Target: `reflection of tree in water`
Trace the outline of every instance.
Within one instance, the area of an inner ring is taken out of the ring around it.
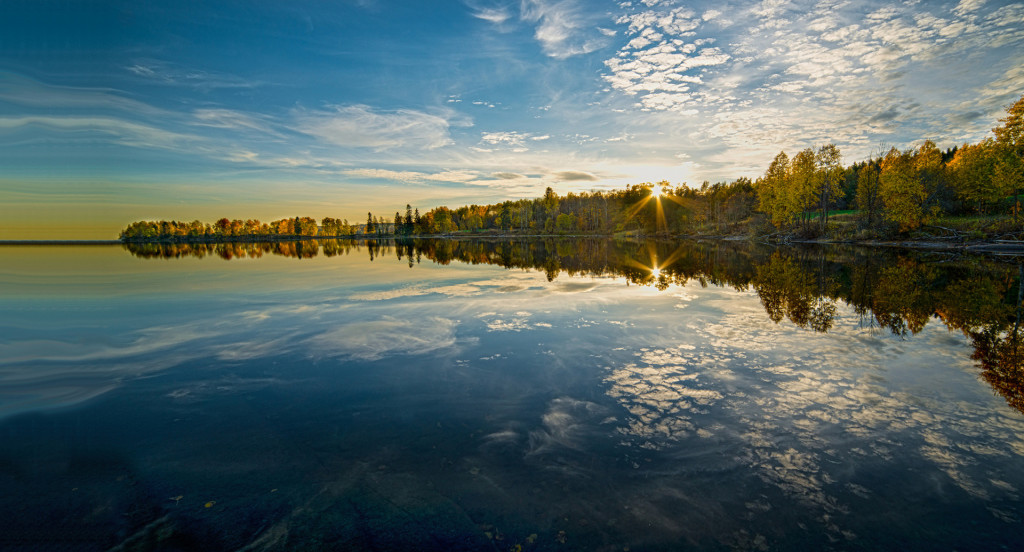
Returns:
[[[1007,403],[1024,413],[1024,361],[1024,351],[1022,351],[1020,330],[1019,326],[1015,325],[1010,331],[1003,333],[988,330],[972,334],[972,340],[975,350],[972,358],[978,361],[982,370],[981,377],[992,386],[995,391],[1006,399]]]
[[[937,274],[932,266],[903,259],[899,259],[896,263],[881,269],[872,290],[870,305],[876,319],[882,327],[888,328],[894,334],[904,336],[909,332],[915,335],[923,330],[935,311],[936,297],[932,296],[937,290]]]
[[[1005,309],[1003,304],[992,300],[997,294],[992,289],[973,297],[983,303],[978,311],[993,314],[988,320],[994,319],[997,321],[985,323],[986,319],[975,317],[968,320],[976,324],[965,325],[965,331],[971,338],[975,350],[972,358],[978,361],[982,371],[981,377],[1014,408],[1024,413],[1024,352],[1021,341],[1021,319],[1024,306],[1024,286],[1020,285],[1024,278],[1024,264],[1018,266],[1017,302],[1015,308]]]
[[[703,287],[709,284],[756,291],[769,318],[778,324],[787,319],[795,325],[819,332],[830,332],[838,315],[838,301],[844,301],[872,327],[879,327],[903,338],[921,332],[933,318],[942,321],[949,329],[963,332],[972,342],[985,379],[1014,406],[1024,412],[1024,379],[1020,341],[1020,271],[1009,265],[979,258],[953,258],[938,264],[919,254],[889,250],[840,247],[796,247],[772,248],[749,243],[715,242],[622,241],[601,239],[440,240],[340,240],[330,239],[250,243],[188,244],[125,243],[131,254],[145,258],[218,257],[224,259],[258,258],[270,254],[296,258],[329,257],[359,253],[381,261],[392,254],[411,268],[423,257],[441,265],[457,262],[539,270],[552,282],[561,275],[624,278],[629,285],[651,286],[661,290],[693,281]]]
[[[830,298],[835,286],[834,280],[820,271],[816,274],[807,271],[793,260],[779,252],[775,252],[767,262],[757,267],[757,275],[754,281],[754,286],[770,319],[779,324],[784,316],[800,327],[812,329],[819,332],[826,332],[832,327],[837,311],[835,299]]]

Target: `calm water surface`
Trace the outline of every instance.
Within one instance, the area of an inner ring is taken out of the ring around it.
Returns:
[[[15,550],[584,550],[1021,549],[1024,544],[1024,416],[1021,411],[1017,265],[976,259],[837,249],[760,249],[746,245],[544,241],[516,242],[319,243],[206,247],[0,246],[0,548]]]

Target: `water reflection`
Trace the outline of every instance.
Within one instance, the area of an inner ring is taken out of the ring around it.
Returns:
[[[1024,413],[1020,339],[1020,268],[1013,264],[980,257],[955,257],[943,254],[835,246],[771,248],[745,242],[683,243],[594,240],[537,239],[533,240],[317,240],[258,243],[192,244],[125,244],[127,251],[144,258],[217,257],[225,259],[257,258],[265,254],[299,258],[355,254],[368,255],[370,260],[394,257],[412,268],[424,258],[441,266],[456,262],[542,270],[550,282],[561,275],[624,278],[628,284],[654,287],[661,291],[693,281],[702,285],[724,285],[740,291],[754,289],[769,319],[777,323],[787,320],[799,327],[825,333],[833,327],[840,302],[852,306],[865,326],[883,329],[904,338],[919,333],[933,320],[970,338],[984,379],[1013,406]],[[514,320],[495,320],[496,327],[519,324]]]
[[[1020,267],[986,259],[849,248],[766,248],[744,243],[680,243],[589,240],[320,242],[155,246],[129,249],[52,249],[19,256],[0,248],[0,330],[0,512],[0,548],[45,549],[85,541],[75,549],[356,550],[783,550],[876,549],[907,541],[925,549],[1021,549],[1024,418],[990,390],[995,387],[1019,408]]]

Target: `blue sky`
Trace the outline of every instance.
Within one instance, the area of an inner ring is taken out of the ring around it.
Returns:
[[[409,202],[422,209],[539,196],[548,185],[561,193],[660,180],[693,184],[761,175],[774,154],[834,142],[850,164],[889,146],[910,147],[927,137],[944,148],[985,137],[1006,108],[1024,92],[1024,3],[979,0],[915,2],[765,0],[761,2],[725,2],[534,0],[207,2],[96,2],[12,0],[0,4],[0,237],[113,237],[125,223],[140,219],[280,218],[295,215],[365,220],[366,211],[389,216]]]

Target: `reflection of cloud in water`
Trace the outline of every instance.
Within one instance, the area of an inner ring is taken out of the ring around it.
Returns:
[[[193,346],[197,341],[215,339],[226,335],[228,324],[212,324],[188,323],[177,326],[167,325],[137,330],[122,347],[110,342],[95,341],[83,343],[79,341],[35,340],[6,344],[3,351],[11,356],[0,355],[0,417],[33,410],[64,407],[94,398],[118,387],[121,381],[161,371],[207,355],[205,348]]]
[[[680,300],[680,302],[674,305],[676,309],[683,309],[687,307],[690,302],[698,298],[698,296],[689,292],[684,286],[676,293],[672,295],[674,297]]]
[[[356,301],[382,301],[399,298],[415,297],[433,293],[433,290],[418,285],[399,288],[355,293],[349,296],[349,300]]]
[[[588,444],[595,442],[594,434],[598,427],[609,421],[607,408],[592,402],[565,397],[551,400],[541,420],[541,426],[528,432],[526,457],[547,467],[569,473],[579,473],[583,471],[578,462],[574,461],[569,453],[576,452],[584,452]],[[504,439],[510,439],[505,434]]]
[[[658,350],[642,349],[640,353],[640,363],[630,363],[613,371],[606,379],[611,385],[607,393],[618,400],[631,415],[628,421],[628,427],[621,430],[626,434],[640,439],[639,446],[646,448],[660,448],[662,440],[675,441],[692,434],[696,429],[690,418],[700,412],[701,408],[712,404],[724,397],[719,391],[705,388],[697,381],[699,375],[693,372],[695,365],[685,356],[689,351],[683,347],[670,350]]]
[[[514,273],[495,278],[490,278],[448,285],[425,286],[419,284],[393,289],[359,292],[350,295],[349,299],[353,301],[384,301],[393,299],[414,297],[437,294],[452,297],[472,297],[495,293],[514,293],[531,290],[545,289],[548,283],[538,276],[531,274],[518,274]]]
[[[413,320],[401,320],[389,317],[385,317],[379,320],[346,324],[311,338],[306,342],[315,351],[326,356],[345,356],[367,360],[377,360],[386,356],[401,355],[423,354],[453,347],[456,343],[455,332],[457,321],[438,317],[431,317]]]
[[[179,324],[167,323],[138,328],[130,325],[136,322],[125,320],[126,327],[95,328],[84,324],[80,330],[63,330],[57,340],[47,332],[0,341],[0,417],[18,412],[66,406],[92,398],[118,387],[120,382],[195,361],[241,362],[295,351],[301,345],[313,346],[303,354],[350,357],[373,360],[389,355],[429,353],[454,346],[454,320],[424,317],[419,323],[403,322],[385,317],[398,302],[376,306],[369,302],[432,295],[440,299],[459,298],[448,308],[469,314],[476,309],[497,311],[483,321],[494,331],[517,331],[552,328],[550,321],[533,321],[526,309],[541,311],[550,310],[552,294],[564,299],[578,296],[580,301],[593,302],[595,294],[581,293],[599,288],[606,293],[595,298],[599,301],[610,301],[625,288],[613,279],[596,279],[550,284],[543,273],[504,272],[481,279],[442,285],[414,284],[394,289],[363,292],[346,298],[325,299],[315,304],[286,302],[236,311],[233,303],[216,303],[184,315],[191,318]],[[351,323],[356,316],[377,322]],[[311,339],[304,336],[330,328],[324,333]],[[423,310],[435,305],[425,301]],[[558,306],[569,309],[568,300]]]
[[[179,388],[167,393],[167,397],[178,403],[189,404],[227,395],[253,392],[270,386],[281,385],[282,381],[275,378],[243,378],[232,374],[218,380],[206,380],[193,383],[185,387]]]
[[[199,323],[187,323],[175,326],[160,326],[147,328],[136,331],[130,341],[120,345],[107,340],[78,341],[70,342],[54,340],[30,340],[0,344],[0,367],[25,362],[75,362],[116,359],[152,353],[164,349],[173,348],[200,338],[225,333],[226,328]],[[0,374],[5,378],[15,376],[8,370],[1,370]]]
[[[219,360],[226,361],[242,361],[260,358],[272,355],[289,348],[293,341],[293,336],[289,335],[277,339],[267,340],[235,341],[230,344],[217,347],[216,356]]]
[[[737,438],[745,444],[739,460],[751,467],[762,480],[821,510],[823,527],[835,538],[855,538],[839,526],[845,507],[838,498],[864,488],[849,479],[857,474],[851,464],[926,462],[964,492],[981,500],[1015,499],[1017,490],[999,478],[1004,465],[990,465],[990,461],[1018,456],[1024,448],[1024,420],[953,397],[913,394],[913,382],[900,385],[887,380],[888,368],[894,365],[892,378],[930,377],[929,367],[968,364],[944,346],[932,346],[951,338],[947,332],[928,329],[910,342],[879,338],[866,329],[858,328],[853,316],[839,321],[828,336],[794,330],[784,325],[765,325],[756,304],[743,308],[737,303],[730,313],[709,324],[690,323],[682,345],[638,350],[634,361],[609,368],[607,394],[616,399],[629,414],[621,430],[631,445],[662,450],[690,438]],[[1011,511],[989,507],[997,519],[1018,519]],[[849,358],[857,358],[857,368],[850,368]]]
[[[492,292],[498,290],[487,288],[492,286],[486,281],[432,287],[412,286],[402,288],[356,293],[348,298],[353,301],[382,301],[400,298],[405,298],[437,294],[453,297],[468,297],[480,295],[486,292]]]
[[[313,320],[319,325],[346,312],[350,306],[324,303],[315,305],[289,304],[232,313],[210,312],[215,318],[176,324],[167,324],[123,332],[123,338],[116,333],[105,339],[83,340],[72,333],[67,340],[31,339],[0,344],[0,418],[20,412],[68,406],[94,398],[120,386],[121,382],[169,369],[191,361],[240,362],[293,351],[301,341],[297,331]],[[343,355],[365,359],[376,359],[391,354],[416,354],[436,351],[453,345],[455,321],[439,318],[425,318],[416,323],[386,319],[362,324],[331,325],[333,330],[307,341],[316,345],[314,352],[323,355]]]
[[[573,280],[571,281],[564,281],[558,282],[551,288],[552,290],[564,293],[574,293],[587,292],[599,287],[602,283],[595,281],[583,281]]]
[[[416,297],[436,294],[451,297],[473,297],[494,294],[515,294],[528,291],[535,292],[537,297],[553,294],[570,294],[585,293],[606,286],[612,286],[617,290],[622,287],[621,282],[608,278],[596,278],[586,281],[573,280],[553,283],[549,283],[542,273],[511,273],[502,276],[449,285],[437,285],[430,287],[422,285],[415,285],[394,289],[359,292],[348,296],[351,301],[383,301],[402,298]]]
[[[534,315],[530,312],[518,311],[504,316],[492,312],[482,313],[476,316],[484,321],[489,331],[511,331],[518,332],[524,330],[539,328],[551,328],[552,324],[543,322],[531,322],[530,317]]]

